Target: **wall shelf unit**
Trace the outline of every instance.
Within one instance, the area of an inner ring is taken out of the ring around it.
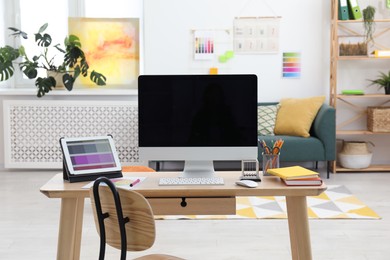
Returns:
[[[360,171],[369,172],[388,172],[390,168],[390,164],[388,165],[383,164],[379,165],[371,165],[367,168],[361,169],[362,170],[357,169],[353,169],[343,168],[339,166],[337,168],[337,172],[356,172]]]
[[[372,57],[366,56],[368,57],[354,56],[341,56],[336,58],[339,60],[386,60],[390,59],[390,58],[384,57]],[[390,23],[390,20],[389,21]]]
[[[365,130],[337,130],[336,133],[338,135],[389,135],[389,133],[375,133],[371,131]]]
[[[390,19],[375,19],[376,29],[374,36],[374,43],[367,44],[367,55],[357,56],[340,56],[340,41],[348,37],[361,37],[364,35],[363,20],[338,20],[338,0],[332,0],[331,13],[331,39],[330,62],[330,105],[336,108],[336,119],[341,112],[346,112],[353,115],[337,121],[336,128],[336,133],[337,137],[342,136],[348,138],[349,136],[358,137],[362,137],[379,136],[379,138],[390,138],[390,133],[380,133],[368,131],[365,127],[355,127],[359,120],[365,120],[367,116],[367,106],[390,106],[390,95],[380,94],[350,95],[344,95],[340,94],[344,87],[340,85],[339,78],[347,71],[342,69],[346,62],[351,66],[350,64],[356,64],[361,67],[368,66],[366,67],[375,68],[379,61],[386,62],[388,69],[390,66],[390,57],[375,57],[371,54],[374,49],[390,49],[390,46],[388,46],[381,41],[376,42],[375,39],[390,38]],[[379,172],[390,172],[390,162],[378,165],[373,164],[369,167],[364,169],[349,169],[341,167],[336,160],[333,165],[333,172],[357,172],[361,171],[368,172],[372,171]],[[360,89],[363,89],[367,82],[363,82]],[[343,105],[342,108],[338,108],[338,103]],[[360,6],[362,11],[366,6]],[[378,146],[383,145],[378,142]],[[383,149],[389,150],[389,147]],[[355,88],[359,89],[359,86]]]

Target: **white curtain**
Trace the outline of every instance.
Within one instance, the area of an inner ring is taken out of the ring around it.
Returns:
[[[3,0],[1,1],[0,2],[0,42],[0,46],[4,46],[6,42],[7,35],[6,34],[7,21],[9,20],[10,16],[10,10],[7,10],[7,7],[9,0]],[[13,14],[13,11],[12,12]]]

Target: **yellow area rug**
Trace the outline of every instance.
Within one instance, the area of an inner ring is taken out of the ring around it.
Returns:
[[[327,191],[318,196],[307,197],[308,211],[309,218],[314,219],[381,219],[379,215],[357,198],[343,185],[328,185]],[[160,220],[177,219],[282,219],[287,217],[286,208],[285,197],[281,196],[257,197],[237,197],[236,202],[236,215],[182,215],[168,216],[156,215],[155,218]]]

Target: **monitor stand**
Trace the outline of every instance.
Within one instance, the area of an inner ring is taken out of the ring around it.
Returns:
[[[183,172],[181,176],[181,177],[188,178],[197,178],[204,177],[208,178],[211,177],[215,177],[215,174],[213,161],[206,161],[190,160],[186,160],[185,163]]]

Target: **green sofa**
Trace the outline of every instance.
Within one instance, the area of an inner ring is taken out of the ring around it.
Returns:
[[[310,137],[304,137],[280,135],[259,135],[257,139],[266,141],[268,146],[272,146],[272,141],[283,139],[284,143],[280,155],[280,163],[287,162],[299,162],[312,161],[316,163],[316,168],[318,168],[318,161],[327,161],[327,178],[329,178],[331,163],[336,157],[336,139],[335,116],[335,109],[327,104],[323,104],[317,114],[311,127],[310,133]],[[257,104],[260,106],[265,106],[279,104],[276,102],[262,102]],[[258,158],[261,166],[263,149],[259,146]]]

